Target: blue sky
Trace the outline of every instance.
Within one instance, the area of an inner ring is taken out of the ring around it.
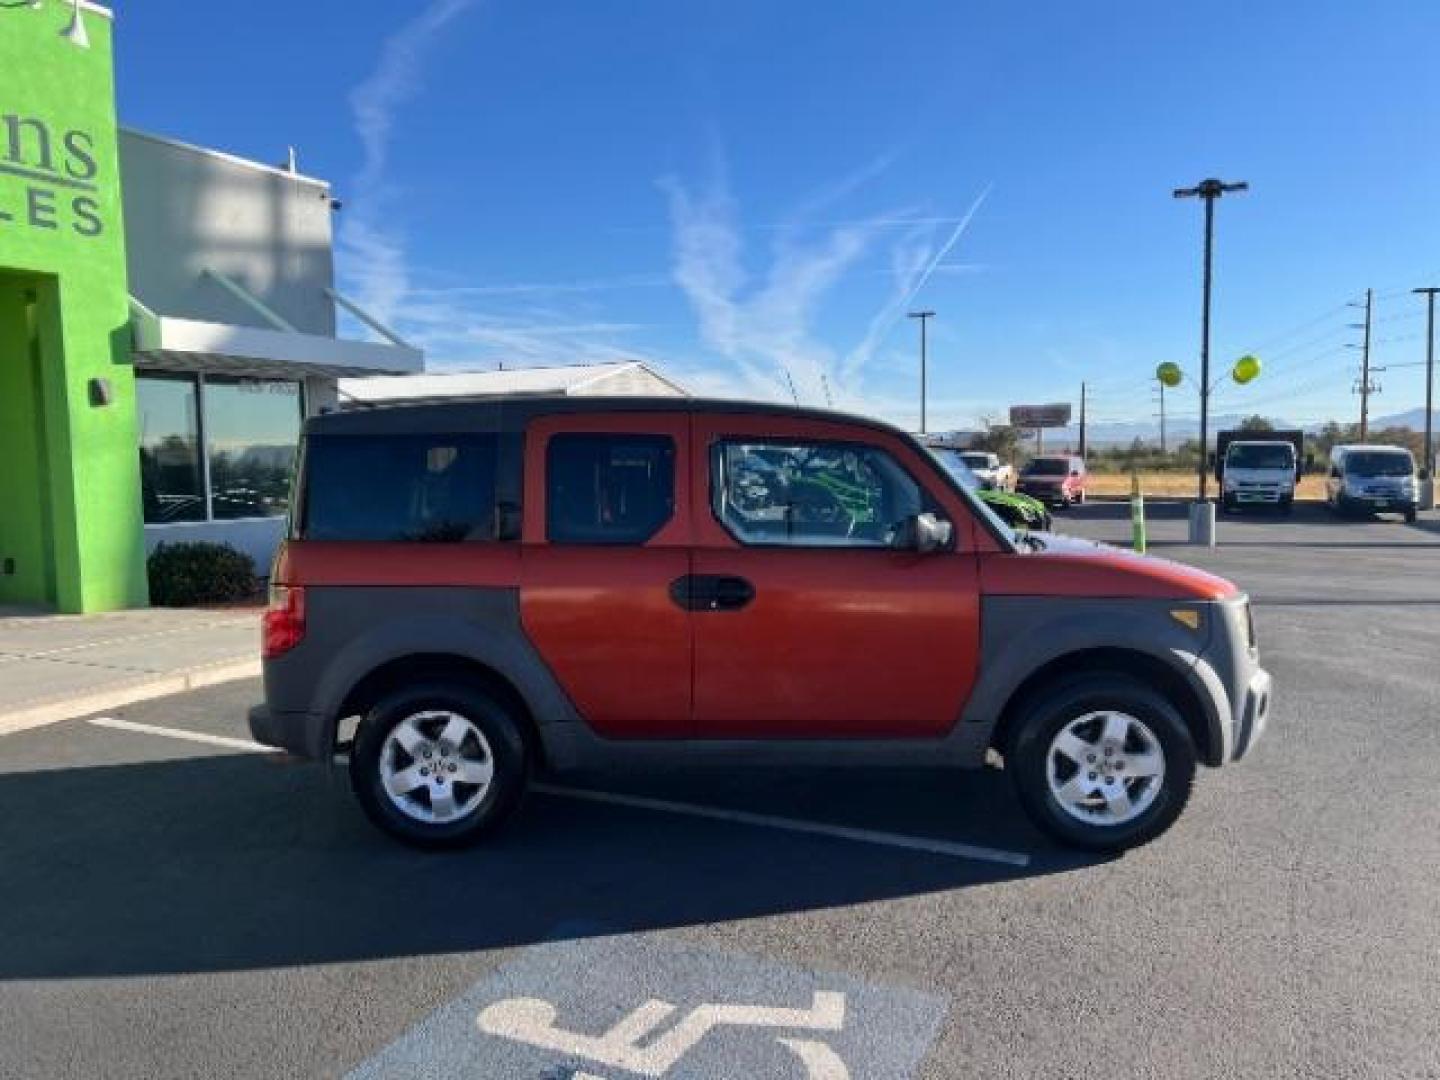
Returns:
[[[206,16],[193,0],[116,3],[121,119],[134,126],[275,162],[296,144],[304,171],[332,180],[345,206],[338,219],[341,285],[425,346],[435,368],[643,358],[701,391],[784,397],[783,366],[807,402],[857,407],[913,427],[918,417],[917,334],[906,307],[932,308],[930,427],[969,426],[1013,403],[1076,399],[1081,379],[1092,382],[1097,420],[1148,418],[1156,363],[1197,364],[1201,208],[1169,193],[1211,175],[1250,181],[1253,190],[1219,204],[1214,355],[1221,364],[1254,350],[1268,368],[1249,388],[1222,387],[1213,407],[1309,421],[1355,413],[1350,299],[1377,289],[1376,364],[1422,360],[1423,311],[1410,286],[1440,283],[1439,7],[1431,3],[1014,3],[462,0],[384,4],[255,0]],[[1422,403],[1422,368],[1392,366],[1372,410],[1383,415]],[[1195,412],[1194,393],[1176,392],[1171,416]]]

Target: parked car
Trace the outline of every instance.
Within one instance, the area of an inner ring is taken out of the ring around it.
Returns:
[[[958,451],[960,457],[972,472],[982,489],[1010,492],[1015,490],[1017,481],[1016,473],[1012,465],[1001,461],[997,454],[980,451]]]
[[[930,452],[960,483],[968,488],[1009,527],[1017,529],[1048,531],[1052,525],[1051,515],[1044,504],[1029,496],[982,486],[968,463],[969,454],[948,447],[928,445]]]
[[[1042,455],[1031,458],[1019,475],[1018,490],[1048,505],[1063,507],[1084,503],[1087,474],[1084,459],[1073,455]]]
[[[1220,766],[1243,757],[1262,735],[1271,706],[1271,677],[1260,667],[1247,598],[1231,583],[1200,570],[1084,541],[1004,530],[916,440],[881,422],[795,408],[692,400],[533,397],[372,408],[313,417],[304,423],[295,508],[275,564],[263,632],[265,702],[249,714],[256,740],[323,763],[347,752],[352,789],[374,824],[412,845],[442,848],[477,841],[513,812],[533,775],[616,764],[711,759],[735,769],[770,761],[980,767],[997,750],[1032,820],[1062,842],[1098,850],[1128,847],[1161,834],[1183,810],[1199,765]]]
[[[1417,519],[1418,493],[1415,462],[1409,450],[1402,447],[1382,445],[1345,445],[1332,448],[1327,486],[1327,505],[1338,513],[1363,513],[1394,512],[1402,514],[1407,523]]]
[[[1221,485],[1221,509],[1228,513],[1251,507],[1267,507],[1277,509],[1284,515],[1292,512],[1296,488],[1302,471],[1303,432],[1299,430],[1263,432],[1249,432],[1234,430],[1219,432],[1214,464],[1216,481]]]

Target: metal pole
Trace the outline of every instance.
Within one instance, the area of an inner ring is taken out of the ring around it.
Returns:
[[[1159,383],[1160,389],[1160,449],[1162,458],[1167,455],[1166,440],[1165,383]]]
[[[927,400],[928,320],[934,317],[934,310],[908,312],[908,318],[919,319],[920,325],[920,433],[924,435],[927,431]]]
[[[1212,282],[1213,213],[1215,194],[1203,193],[1205,210],[1202,318],[1200,416],[1199,474],[1198,497],[1202,503],[1207,499],[1208,471],[1208,402],[1210,390],[1209,357]]]
[[[1423,453],[1425,470],[1428,477],[1433,483],[1435,466],[1435,450],[1433,436],[1433,391],[1435,295],[1440,289],[1435,287],[1414,289],[1415,293],[1424,294],[1427,299],[1427,338],[1426,361],[1425,416],[1424,446]]]
[[[1083,460],[1087,455],[1086,410],[1087,385],[1082,380],[1079,434],[1079,455]]]
[[[1360,428],[1360,443],[1366,442],[1368,434],[1368,402],[1370,391],[1370,359],[1373,289],[1367,289],[1362,360],[1362,372],[1360,389],[1361,403]]]
[[[1176,189],[1173,193],[1176,198],[1200,197],[1205,203],[1201,360],[1200,401],[1200,435],[1198,481],[1199,502],[1207,500],[1208,430],[1208,409],[1210,389],[1209,358],[1212,283],[1212,261],[1214,218],[1214,201],[1225,193],[1247,191],[1249,185],[1243,182],[1227,183],[1215,178],[1208,178],[1193,188]]]

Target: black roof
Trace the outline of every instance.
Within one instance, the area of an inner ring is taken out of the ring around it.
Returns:
[[[313,417],[305,422],[306,434],[390,434],[468,431],[521,431],[535,417],[563,414],[672,413],[724,414],[809,419],[862,425],[882,432],[905,435],[904,431],[878,419],[835,411],[772,403],[681,397],[574,397],[559,395],[516,395],[359,405]]]

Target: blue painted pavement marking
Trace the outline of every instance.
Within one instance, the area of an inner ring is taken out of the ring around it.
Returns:
[[[530,947],[352,1071],[351,1080],[502,1078],[509,1080],[634,1080],[637,1076],[673,1080],[787,1080],[900,1080],[912,1076],[940,1031],[948,1002],[935,994],[865,982],[847,976],[788,967],[752,957],[709,950],[648,934],[558,940]]]

